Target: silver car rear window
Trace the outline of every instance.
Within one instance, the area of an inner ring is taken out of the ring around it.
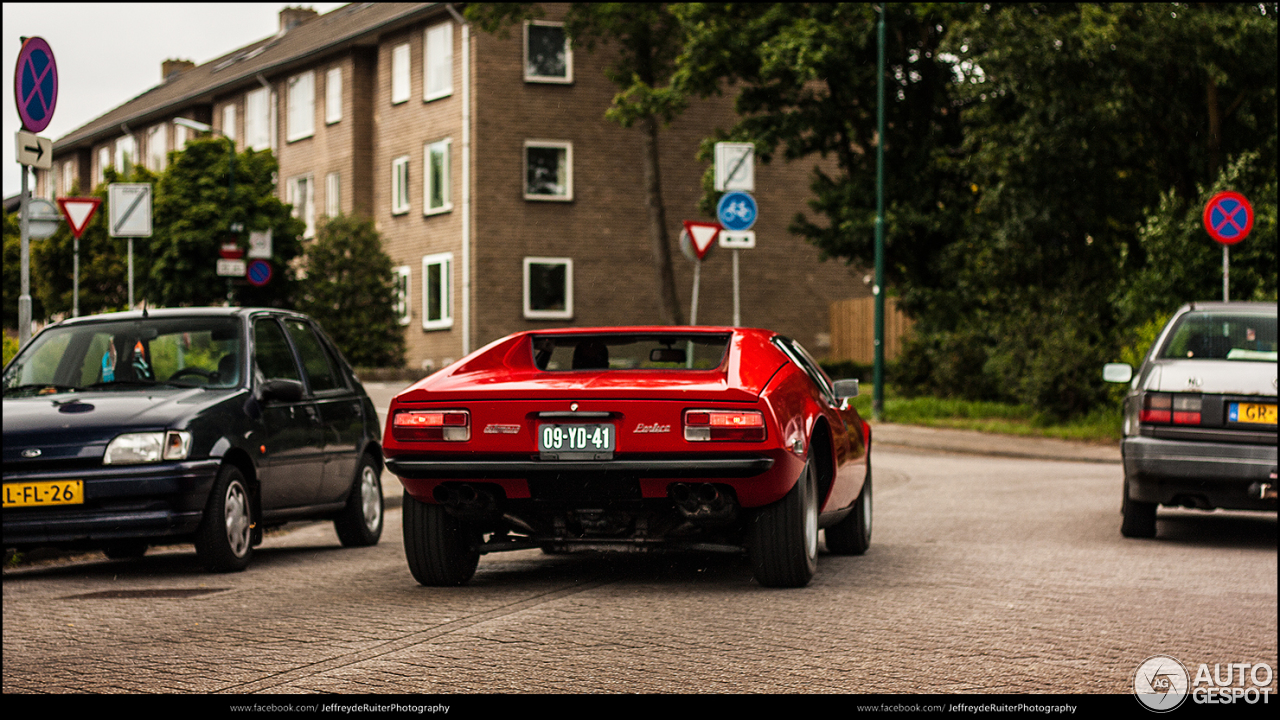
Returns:
[[[1277,362],[1277,319],[1275,315],[1192,312],[1183,315],[1168,336],[1158,356],[1163,359],[1193,359]]]

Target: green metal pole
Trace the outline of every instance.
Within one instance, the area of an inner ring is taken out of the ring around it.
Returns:
[[[874,343],[874,369],[873,420],[883,419],[884,403],[884,278],[884,190],[885,96],[884,80],[885,74],[885,40],[886,32],[885,19],[886,5],[882,3],[878,25],[877,92],[877,147],[876,194],[877,212],[875,226],[875,277],[873,291],[875,300]]]

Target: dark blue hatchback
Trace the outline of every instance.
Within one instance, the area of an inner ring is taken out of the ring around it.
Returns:
[[[343,546],[376,545],[382,529],[380,424],[374,406],[344,359],[314,321],[298,313],[270,309],[198,308],[109,314],[63,321],[45,328],[3,370],[3,543],[6,548],[49,546],[102,549],[111,557],[141,556],[154,543],[193,541],[202,564],[218,572],[246,567],[266,528],[292,520],[332,518]]]

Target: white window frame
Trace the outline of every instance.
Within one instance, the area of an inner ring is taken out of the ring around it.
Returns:
[[[174,146],[176,150],[183,150],[188,140],[189,129],[184,126],[175,124],[175,141]]]
[[[524,145],[522,183],[525,200],[565,202],[573,200],[573,142],[544,140],[525,140]],[[565,163],[563,169],[565,176],[562,180],[564,194],[556,195],[529,192],[529,165],[528,160],[529,150],[535,148],[541,149],[552,148],[564,150]]]
[[[452,20],[426,28],[423,35],[424,53],[423,73],[424,81],[424,90],[423,101],[427,102],[452,95],[453,89],[453,25]]]
[[[315,71],[307,71],[291,77],[287,80],[288,124],[286,136],[288,143],[312,137],[315,132]]]
[[[97,153],[97,167],[95,168],[94,181],[95,188],[105,182],[105,172],[106,168],[111,166],[112,148],[108,145],[100,146]],[[85,192],[92,192],[93,188],[89,188]]]
[[[260,87],[250,91],[246,95],[245,132],[245,144],[247,148],[258,151],[272,148],[271,119],[271,98],[273,94],[268,88]]]
[[[118,173],[122,175],[129,175],[136,162],[137,151],[135,137],[131,135],[125,135],[118,139],[115,144],[115,165]]]
[[[572,45],[566,31],[565,36],[565,77],[537,75],[530,72],[529,51],[529,30],[531,26],[556,27],[564,28],[564,22],[537,20],[531,20],[524,23],[522,48],[523,52],[523,72],[525,82],[538,83],[573,84],[573,60]]]
[[[422,256],[422,327],[424,331],[451,328],[453,324],[452,305],[453,275],[452,269],[453,253],[448,252]],[[438,298],[442,317],[431,320],[429,314],[428,295],[430,288],[428,269],[430,265],[441,265],[444,270]]]
[[[71,160],[67,160],[62,163],[62,170],[60,179],[63,195],[70,195],[74,186],[75,163]]]
[[[411,94],[410,69],[411,55],[410,46],[408,42],[395,46],[392,50],[391,75],[391,103],[395,105],[408,101]]]
[[[343,84],[341,67],[333,67],[326,73],[326,115],[325,122],[330,125],[340,122],[343,114],[342,101]]]
[[[234,143],[237,138],[237,130],[236,126],[237,122],[237,107],[234,102],[223,105],[222,114],[222,123],[221,132]]]
[[[310,173],[291,177],[287,183],[287,203],[293,206],[292,216],[303,219],[306,227],[303,237],[307,239],[314,237],[315,231],[314,176]],[[305,197],[299,202],[298,184],[305,181]]]
[[[411,301],[411,266],[405,265],[392,268],[395,286],[395,298],[393,307],[400,325],[408,325],[411,321]]]
[[[326,175],[326,184],[325,197],[326,203],[325,214],[329,217],[335,217],[341,214],[341,174],[338,172],[331,172]]]
[[[429,143],[424,146],[424,182],[423,215],[431,215],[449,212],[453,209],[451,198],[451,137],[434,143]],[[435,186],[433,179],[433,152],[437,149],[441,149],[444,160],[441,176],[442,204],[438,206],[432,206],[432,197]]]
[[[410,210],[409,189],[409,155],[404,155],[396,158],[392,161],[391,194],[391,211],[393,215],[406,214]]]
[[[526,319],[572,319],[574,315],[573,288],[573,258],[561,257],[525,257],[523,261],[523,314]],[[565,265],[565,308],[561,310],[538,310],[531,307],[531,299],[530,268],[534,265]]]
[[[147,134],[147,166],[149,170],[159,173],[164,171],[167,164],[167,123],[161,123],[148,129]]]

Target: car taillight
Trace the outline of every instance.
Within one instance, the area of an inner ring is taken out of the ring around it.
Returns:
[[[1172,419],[1174,424],[1200,425],[1201,421],[1202,396],[1198,395],[1181,394],[1173,396]]]
[[[688,410],[684,416],[684,438],[689,441],[762,441],[767,437],[763,414],[758,411],[716,410]]]
[[[1172,421],[1172,395],[1165,393],[1146,393],[1142,399],[1142,407],[1139,418],[1141,423],[1160,423],[1167,424]]]
[[[399,441],[467,441],[470,437],[470,419],[469,412],[465,410],[407,410],[396,412],[393,418],[392,427],[393,437]]]

